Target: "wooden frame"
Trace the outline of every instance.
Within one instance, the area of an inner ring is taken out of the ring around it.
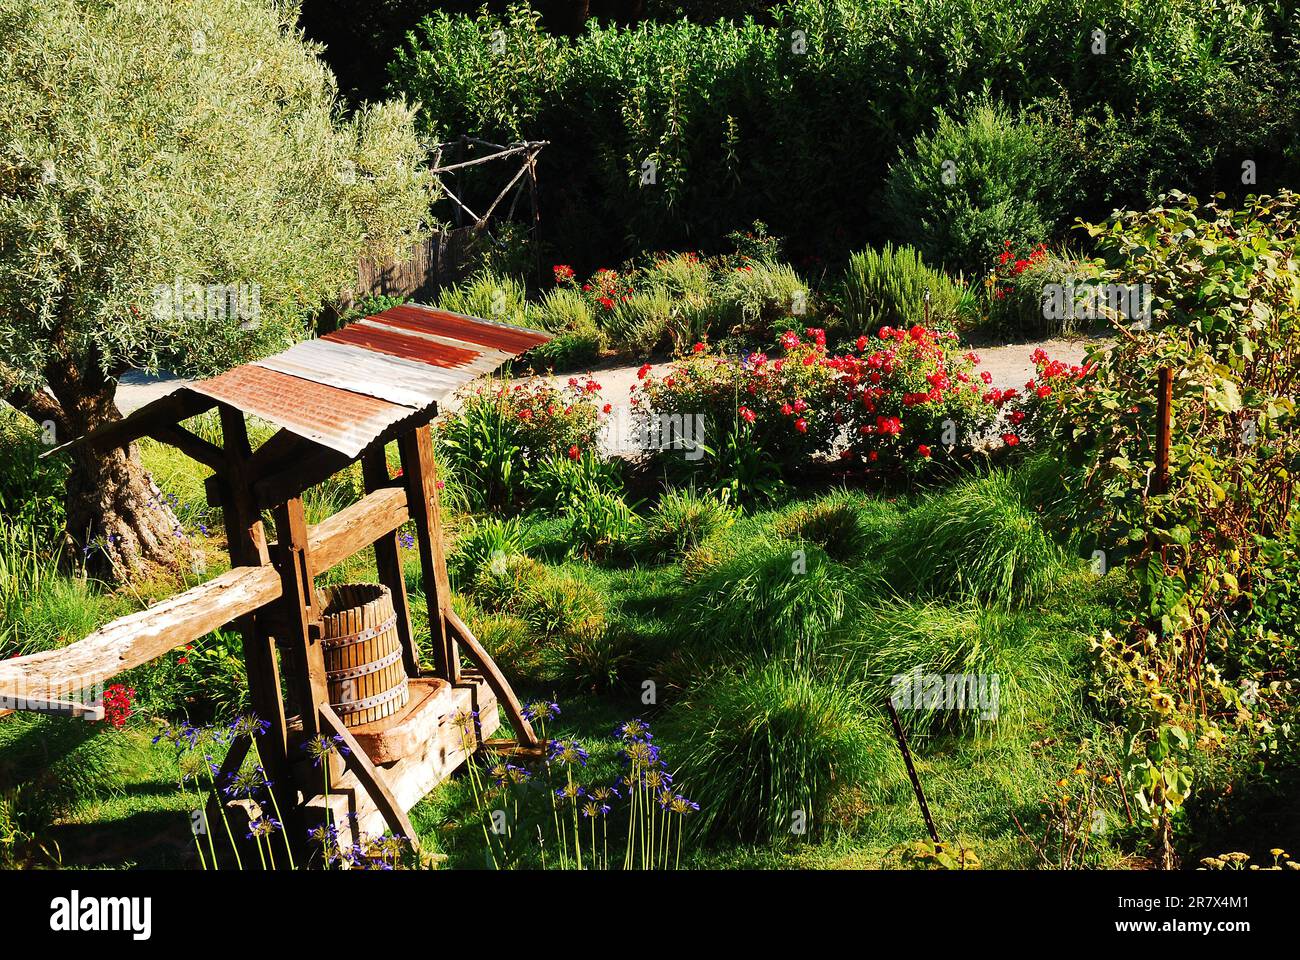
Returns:
[[[342,790],[356,788],[357,823],[381,820],[390,830],[418,842],[405,810],[481,745],[479,737],[456,742],[446,715],[424,717],[419,735],[448,738],[439,746],[369,730],[364,738],[353,734],[329,702],[314,579],[363,549],[374,547],[378,579],[391,593],[405,670],[410,681],[431,684],[418,700],[426,711],[492,710],[482,724],[485,734],[496,729],[498,703],[514,728],[517,748],[539,750],[541,746],[503,672],[452,609],[431,430],[432,409],[378,438],[354,460],[282,430],[253,452],[243,412],[225,403],[217,403],[222,427],[221,448],[182,428],[179,421],[205,404],[187,398],[166,409],[173,417],[151,417],[147,432],[215,470],[208,483],[209,501],[222,507],[232,570],[144,611],[116,620],[69,647],[0,663],[0,700],[67,714],[67,702],[37,692],[102,682],[180,647],[225,624],[234,623],[242,638],[253,710],[270,728],[257,745],[280,807],[299,838],[307,810],[320,802],[303,770],[303,746],[311,737],[326,736],[348,748],[332,755],[323,775]],[[367,492],[362,499],[313,527],[307,526],[301,493],[359,458]],[[432,670],[423,669],[411,621],[398,530],[409,521],[414,524],[431,634]],[[362,740],[406,744],[412,756],[372,761]],[[399,478],[390,477],[384,445],[396,438],[402,469]],[[242,762],[250,743],[233,744],[224,769]],[[271,509],[277,541],[267,543],[262,510]],[[281,670],[295,712],[289,714],[281,688]],[[474,673],[462,672],[462,654],[474,664]],[[392,722],[416,722],[399,711]],[[110,434],[108,442],[122,442],[126,434]]]

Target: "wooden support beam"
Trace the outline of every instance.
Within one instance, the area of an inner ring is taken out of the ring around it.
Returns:
[[[373,541],[379,582],[389,588],[393,607],[397,620],[396,627],[403,650],[404,665],[409,678],[418,677],[420,672],[419,654],[410,618],[409,603],[402,566],[401,553],[397,527]],[[369,450],[362,458],[363,478],[367,492],[371,493],[388,488],[393,481],[389,475],[384,447]]]
[[[259,626],[253,612],[237,617],[235,624],[241,634],[251,706],[258,719],[268,723],[267,746],[262,752],[262,759],[282,810],[291,808],[288,731],[274,640],[267,630]],[[232,566],[269,567],[270,559],[262,522],[252,500],[247,471],[251,450],[243,412],[223,402],[219,407],[226,467],[221,486],[222,508]]]
[[[449,578],[447,572],[431,432],[426,422],[398,438],[410,517],[415,522],[436,671],[438,676],[454,684],[460,681],[459,655],[454,639],[447,637],[446,616],[451,611]]]
[[[345,759],[345,766],[352,771],[382,814],[391,831],[407,839],[415,850],[419,849],[418,835],[402,807],[393,795],[388,786],[363,749],[328,703],[320,708],[320,726],[327,735],[340,738],[349,751]]]
[[[223,471],[226,467],[226,455],[221,448],[177,425],[164,425],[153,428],[148,435],[161,442],[171,445],[200,463],[218,472]]]
[[[142,437],[150,434],[156,427],[175,424],[207,411],[216,405],[216,401],[194,391],[182,388],[175,392],[153,401],[130,416],[114,421],[88,434],[46,451],[40,455],[44,458],[79,443],[90,443],[98,449],[105,450],[128,445]]]
[[[89,688],[193,641],[278,597],[282,589],[274,567],[238,567],[154,606],[113,621],[84,638],[65,647],[0,662],[0,695],[9,698],[40,699],[49,691],[67,691]]]
[[[446,616],[449,632],[464,645],[468,654],[481,671],[485,680],[505,710],[516,733],[519,746],[526,748],[537,748],[540,743],[531,725],[524,715],[520,702],[498,666],[486,650],[454,611],[448,610]]]
[[[297,701],[306,736],[310,738],[320,734],[317,718],[320,705],[328,705],[328,687],[322,644],[311,628],[312,621],[319,619],[319,611],[315,611],[314,571],[310,554],[302,501],[296,497],[276,508],[277,551],[283,592],[280,603],[282,617],[279,624],[284,632],[277,638],[292,651],[292,672],[288,679]],[[335,769],[329,771],[332,780]]]

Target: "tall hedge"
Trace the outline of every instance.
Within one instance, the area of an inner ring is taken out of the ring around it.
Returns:
[[[770,13],[775,25],[747,21],[644,23],[632,28],[590,25],[576,38],[552,36],[527,7],[473,17],[440,13],[422,21],[389,65],[392,88],[420,102],[424,128],[449,137],[469,132],[489,139],[540,138],[553,141],[542,160],[544,217],[551,238],[575,263],[647,247],[713,243],[738,225],[760,218],[804,252],[825,246],[840,250],[893,236],[881,215],[887,174],[917,136],[936,129],[940,109],[962,114],[969,101],[988,95],[1015,116],[1043,126],[1050,147],[1040,161],[1066,194],[1067,205],[1055,227],[1123,205],[1137,205],[1162,188],[1224,189],[1237,194],[1275,187],[1295,172],[1300,26],[1293,0],[1022,0],[794,0]],[[1259,187],[1242,183],[1242,163],[1254,162]],[[642,183],[647,161],[656,164],[654,183]]]

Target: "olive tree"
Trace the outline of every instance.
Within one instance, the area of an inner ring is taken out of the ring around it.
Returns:
[[[423,235],[435,185],[409,108],[399,103],[367,105],[347,116],[339,105],[335,80],[297,29],[297,4],[258,0],[6,0],[0,8],[0,398],[31,417],[61,444],[119,417],[113,398],[118,376],[132,368],[204,375],[282,348],[305,334],[309,316],[354,280],[359,258],[391,256]],[[175,518],[151,498],[152,486],[133,447],[103,453],[81,443],[72,448],[66,524],[73,543],[100,546],[113,569],[127,571],[174,558]]]

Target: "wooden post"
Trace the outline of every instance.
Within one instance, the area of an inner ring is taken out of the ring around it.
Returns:
[[[379,581],[390,589],[394,612],[397,618],[397,630],[403,649],[404,664],[408,677],[415,678],[419,676],[420,669],[418,648],[415,642],[410,618],[409,605],[402,565],[398,530],[393,530],[383,535],[373,543]],[[368,494],[391,484],[384,447],[365,453],[362,462],[364,484]]]
[[[313,624],[320,617],[315,608],[314,569],[307,546],[307,532],[302,500],[294,497],[275,508],[275,513],[282,592],[281,605],[284,635],[280,639],[292,652],[292,667],[288,681],[297,701],[305,736],[312,739],[320,734],[319,709],[328,703],[328,685],[322,645]],[[328,772],[331,782],[342,770],[330,754]]]
[[[447,633],[446,616],[450,609],[450,588],[446,565],[430,425],[424,424],[403,435],[398,442],[407,489],[408,509],[415,526],[421,560],[431,639],[437,675],[453,684],[460,683],[459,653],[456,643]]]
[[[250,697],[255,715],[270,725],[261,755],[282,810],[295,806],[290,788],[287,727],[280,687],[280,677],[273,639],[259,624],[254,614],[245,614],[235,621],[242,638]],[[269,563],[269,555],[262,523],[253,505],[247,471],[251,450],[242,412],[226,404],[219,407],[226,461],[225,477],[220,485],[222,508],[232,566],[261,566]]]
[[[1170,468],[1170,453],[1172,434],[1172,369],[1168,367],[1160,367],[1159,373],[1157,424],[1156,471],[1154,486],[1154,493],[1163,494],[1168,491]]]

